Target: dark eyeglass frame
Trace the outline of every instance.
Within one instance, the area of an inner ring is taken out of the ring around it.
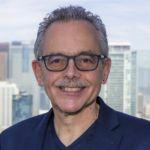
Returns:
[[[81,54],[79,55],[72,56],[62,55],[50,55],[40,56],[38,60],[41,61],[39,60],[44,60],[45,68],[46,66],[47,70],[51,71],[56,72],[62,71],[66,69],[68,65],[69,60],[72,59],[73,59],[75,65],[78,70],[83,71],[91,71],[96,69],[98,65],[99,61],[99,59],[105,59],[107,57],[103,55],[89,54]],[[97,63],[95,67],[96,68],[94,68],[90,70],[83,70],[79,68],[78,67],[75,60],[77,58],[75,57],[81,56],[85,56],[83,55],[88,56],[96,56],[98,59],[97,58]],[[67,62],[65,68],[60,70],[51,70],[47,67],[46,62],[45,60],[47,59],[45,58],[50,56],[62,56],[67,58]]]

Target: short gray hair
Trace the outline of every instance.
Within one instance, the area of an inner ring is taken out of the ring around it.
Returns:
[[[71,6],[71,5],[67,7],[61,7],[55,10],[46,16],[40,24],[39,29],[37,34],[37,38],[35,42],[34,49],[35,58],[38,60],[38,59],[42,54],[42,45],[44,34],[49,25],[51,25],[53,22],[62,21],[66,22],[72,20],[85,20],[91,23],[96,29],[98,33],[100,41],[100,50],[101,50],[103,55],[108,56],[108,44],[106,31],[105,26],[102,21],[98,15],[95,15],[89,11],[86,11],[83,7],[77,6]]]

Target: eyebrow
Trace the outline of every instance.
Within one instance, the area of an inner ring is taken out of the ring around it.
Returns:
[[[92,50],[83,50],[78,53],[76,55],[89,54],[93,54]],[[64,53],[58,52],[53,52],[51,53],[47,55],[66,55]]]

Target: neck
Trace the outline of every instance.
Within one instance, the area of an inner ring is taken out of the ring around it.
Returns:
[[[71,115],[72,114],[61,113],[54,109],[54,113],[55,117],[54,120],[54,124],[57,135],[60,140],[65,146],[69,146],[72,143],[86,131],[95,121],[98,117],[99,111],[99,105],[95,102],[89,106],[85,108],[81,111],[79,113]]]

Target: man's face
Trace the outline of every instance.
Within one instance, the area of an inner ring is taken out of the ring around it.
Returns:
[[[95,100],[95,99],[99,93],[104,73],[105,75],[105,70],[103,69],[101,61],[99,61],[98,66],[95,70],[91,71],[81,71],[77,69],[74,63],[73,59],[70,59],[67,67],[64,71],[56,72],[48,71],[45,66],[43,61],[38,73],[40,78],[40,73],[42,78],[38,79],[38,75],[36,75],[38,82],[40,86],[44,86],[46,92],[52,103],[54,109],[58,109],[62,111],[62,112],[73,113],[77,112],[82,109],[87,107],[91,102]],[[93,25],[85,21],[74,21],[72,20],[68,22],[55,22],[48,27],[44,36],[42,51],[42,55],[62,54],[63,55],[72,56],[80,54],[95,54],[100,55],[101,53],[99,46],[99,39],[96,30]],[[75,83],[82,82],[82,87]],[[66,83],[64,88],[64,82]],[[59,87],[58,85],[59,82]]]

